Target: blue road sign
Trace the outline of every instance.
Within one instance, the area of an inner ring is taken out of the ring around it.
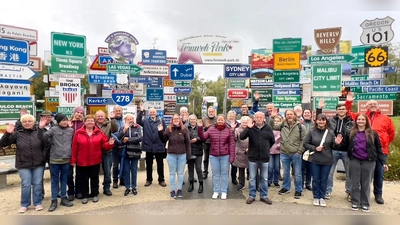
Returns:
[[[258,79],[250,79],[250,87],[253,88],[258,88],[271,87],[273,84],[273,80],[269,78],[260,78]]]
[[[151,83],[147,83],[146,86],[148,88],[163,88],[163,78],[161,77],[153,77],[150,79],[152,79]]]
[[[174,87],[174,92],[177,93],[190,93],[192,92],[192,88],[190,87]]]
[[[107,56],[99,56],[99,64],[103,65],[111,63],[116,63],[114,59],[110,56],[106,55]]]
[[[31,101],[31,98],[29,97],[4,97],[0,96],[0,101]]]
[[[130,104],[133,100],[134,96],[134,91],[132,90],[112,90],[111,96],[114,103],[120,106],[126,106]]]
[[[353,80],[349,81],[345,81],[343,82],[343,86],[348,87],[354,87],[371,86],[380,86],[381,84],[381,80]]]
[[[149,101],[163,101],[164,99],[164,90],[160,88],[157,89],[153,88],[147,88],[146,91],[146,100]]]
[[[167,63],[167,53],[165,50],[161,50],[151,49],[149,50],[142,50],[142,64],[145,65],[166,65]]]
[[[300,83],[273,83],[273,89],[300,89]]]
[[[383,73],[393,73],[397,72],[397,67],[395,66],[385,66],[387,67],[383,67]]]
[[[87,100],[87,105],[109,105],[113,104],[113,100],[110,98],[94,97],[88,97]]]
[[[246,78],[250,78],[251,74],[251,68],[249,64],[228,64],[230,65],[225,65],[225,78],[228,78],[232,79],[237,78],[241,79]]]
[[[367,94],[368,93],[399,93],[400,91],[400,86],[390,85],[386,85],[386,86],[368,87],[366,87]]]
[[[154,78],[151,77],[129,77],[129,82],[132,83],[140,83],[147,84],[152,83],[152,79]]]
[[[116,84],[116,79],[117,79],[116,75],[112,75],[98,74],[89,74],[89,84]]]
[[[185,64],[171,64],[170,67],[170,72],[171,80],[194,80],[194,67],[193,65]]]
[[[301,93],[300,89],[274,89],[273,92],[273,96],[299,96]]]
[[[29,45],[28,41],[0,38],[0,63],[8,64],[25,65],[29,65],[30,62],[29,57]]]

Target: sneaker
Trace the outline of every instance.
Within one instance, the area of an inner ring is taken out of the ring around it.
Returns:
[[[239,190],[244,190],[245,188],[246,187],[242,184],[239,184],[238,188],[236,189]]]
[[[279,190],[278,194],[281,195],[282,195],[290,193],[290,191],[283,188],[280,190]]]
[[[147,187],[151,185],[152,183],[152,181],[146,181],[145,185],[143,186]]]
[[[82,200],[82,204],[87,204],[88,202],[88,198],[83,198]]]
[[[347,199],[350,203],[352,201],[351,198],[351,194],[349,193],[347,193]]]
[[[325,207],[326,207],[326,203],[325,199],[320,198],[322,199],[319,200],[320,206]]]
[[[251,204],[256,200],[254,199],[249,197],[246,201],[246,204]]]
[[[295,200],[296,199],[300,199],[302,195],[302,194],[303,193],[299,192],[296,191],[294,195]]]
[[[138,193],[136,188],[133,188],[132,190],[132,194],[135,195],[139,194]]]
[[[369,212],[370,210],[368,206],[362,206],[361,208],[363,212]]]
[[[177,196],[178,198],[182,198],[183,196],[182,190],[178,190],[177,192]]]
[[[175,191],[171,191],[170,194],[171,198],[176,198],[176,194]]]
[[[274,187],[276,188],[280,188],[280,187],[279,183],[274,183]]]
[[[97,203],[99,200],[98,196],[94,196],[92,199],[93,204],[94,203]]]
[[[43,206],[41,205],[37,205],[36,207],[35,205],[35,210],[38,211],[42,211],[43,210]]]
[[[320,204],[320,203],[319,199],[314,198],[316,199],[313,200],[313,205],[315,206],[319,206]]]
[[[217,192],[214,192],[212,196],[212,199],[217,199],[219,195]]]
[[[221,199],[224,200],[228,199],[227,198],[227,193],[222,193],[221,195]]]
[[[260,201],[265,203],[266,204],[271,205],[272,203],[272,201],[268,198],[261,198]]]
[[[238,185],[238,181],[235,179],[236,180],[232,180],[232,184],[237,185]]]
[[[18,211],[19,213],[23,213],[27,212],[28,208],[26,207],[21,207]]]
[[[352,205],[351,208],[353,211],[358,211],[359,210],[359,206],[355,205]]]
[[[330,193],[326,193],[325,199],[329,200],[331,198],[332,194]]]

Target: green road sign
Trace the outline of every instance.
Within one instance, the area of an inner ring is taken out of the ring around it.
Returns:
[[[397,93],[359,93],[355,95],[355,100],[397,100]]]
[[[191,82],[189,81],[174,81],[174,86],[179,87],[189,87],[191,86]]]
[[[266,90],[253,90],[252,97],[252,102],[256,101],[255,100],[254,98],[254,94],[255,92],[253,91],[257,91],[260,95],[259,103],[260,102],[265,102],[272,103],[272,89],[268,89]]]
[[[285,38],[283,39],[273,39],[273,52],[275,53],[294,52],[301,52],[302,50],[302,39],[300,38]]]
[[[327,65],[323,66],[314,66],[312,67],[312,71],[313,87],[312,92],[340,92],[342,87],[342,66],[340,65]]]
[[[65,56],[77,57],[86,58],[86,37],[82,35],[77,35],[61,33],[52,32],[51,35],[51,51],[52,55]]]
[[[338,105],[339,101],[339,97],[314,97],[314,109],[317,109],[319,104],[320,99],[322,99],[323,98],[325,102],[325,108],[324,106],[323,110],[336,110],[336,106]]]
[[[130,74],[133,76],[139,76],[140,71],[144,70],[141,67],[134,64],[107,64],[106,69],[108,73],[125,73]]]
[[[367,80],[369,79],[369,75],[352,75],[351,78],[351,80]],[[350,92],[358,93],[362,93],[363,91],[362,92],[362,87],[350,87]]]
[[[57,107],[57,113],[61,113],[66,115],[69,118],[71,118],[74,110],[76,108],[74,107]]]
[[[11,101],[13,102],[4,101],[0,101],[0,118],[3,119],[18,119],[21,117],[20,112],[21,108],[26,108],[32,116],[33,115],[33,109],[34,103],[29,101],[17,102]]]
[[[274,71],[273,78],[274,82],[281,83],[299,83],[300,81],[300,71],[294,70],[288,70],[286,71]]]
[[[46,101],[49,102],[59,102],[59,98],[57,97],[53,97],[55,98],[47,98]]]
[[[276,102],[299,102],[301,101],[300,96],[273,96],[273,100],[274,104]]]
[[[182,104],[187,105],[189,100],[189,96],[187,95],[177,95],[176,98],[176,103],[178,104]]]
[[[365,50],[366,48],[370,48],[372,46],[352,46],[351,54],[357,58],[355,60],[351,62],[353,68],[362,68],[364,67],[365,59]]]
[[[301,102],[274,102],[273,104],[275,108],[289,108],[293,109],[295,106],[300,105],[301,107]]]
[[[236,79],[229,79],[229,87],[232,88],[246,88],[246,80]]]
[[[333,64],[348,63],[356,59],[357,58],[352,55],[348,54],[331,54],[327,55],[321,55],[309,56],[308,59],[308,63],[309,65],[320,64]]]
[[[85,58],[64,57],[62,56],[52,56],[51,59],[51,73],[57,73],[78,74],[87,74],[87,66],[86,64],[87,62]]]

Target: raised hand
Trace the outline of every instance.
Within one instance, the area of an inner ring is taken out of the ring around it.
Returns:
[[[323,99],[322,97],[319,101],[318,108],[320,109],[324,108],[326,104],[325,103],[324,97]]]
[[[212,125],[211,124],[209,120],[206,120],[206,122],[205,127],[208,128]]]
[[[71,120],[68,120],[68,127],[72,128],[73,126],[73,125]]]
[[[9,123],[6,128],[6,132],[11,134],[14,133],[15,127],[15,125],[11,123]]]
[[[112,136],[109,140],[109,144],[112,145],[114,144],[115,140]]]
[[[163,125],[161,124],[159,124],[157,128],[158,128],[158,131],[162,131],[163,129]]]
[[[198,126],[202,127],[203,125],[203,124],[202,120],[198,120],[197,122],[197,126]]]
[[[249,120],[247,124],[247,126],[248,128],[252,128],[254,125],[253,120]]]
[[[232,131],[234,131],[237,125],[236,121],[231,121],[230,124]]]
[[[39,128],[42,129],[46,126],[47,120],[46,118],[42,117],[41,116],[39,124]]]
[[[139,106],[140,111],[144,111],[144,104],[145,103],[141,102],[140,101]]]
[[[343,140],[343,136],[341,134],[337,134],[339,135],[335,138],[335,143],[337,144],[341,144],[342,140]]]
[[[111,111],[109,117],[111,118],[109,119],[114,119],[115,117],[114,111]]]
[[[348,92],[347,95],[346,100],[349,101],[353,101],[354,99],[354,97],[352,93],[350,92]]]
[[[257,91],[254,93],[254,97],[257,102],[259,100],[261,95],[260,95],[258,91]]]
[[[274,108],[271,113],[271,117],[274,117],[278,115],[277,109],[275,108]]]

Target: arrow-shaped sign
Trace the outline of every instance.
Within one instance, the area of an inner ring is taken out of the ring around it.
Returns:
[[[30,68],[29,67],[14,65],[0,65],[0,79],[4,79],[23,80],[29,80],[29,79],[34,77],[37,76],[37,73]]]
[[[350,54],[329,54],[325,55],[319,55],[309,56],[308,59],[308,63],[309,65],[320,64],[332,64],[349,63],[356,59],[356,57]]]
[[[177,72],[178,72],[180,71],[176,68],[175,67],[172,71],[174,72],[174,77],[177,77]]]

